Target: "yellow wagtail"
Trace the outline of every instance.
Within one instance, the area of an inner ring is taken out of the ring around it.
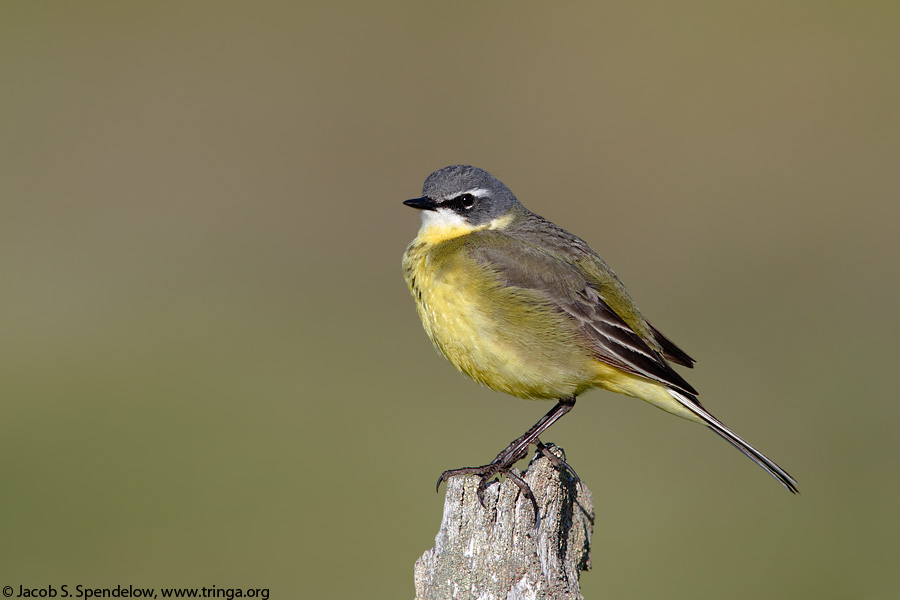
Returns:
[[[475,474],[481,477],[478,494],[481,499],[489,479],[506,472],[534,502],[527,484],[508,469],[526,455],[529,444],[544,448],[538,436],[573,407],[577,396],[589,389],[597,387],[639,398],[682,418],[707,426],[768,472],[791,492],[797,493],[796,481],[783,469],[730,430],[699,404],[696,390],[672,368],[669,361],[690,368],[695,361],[645,319],[616,275],[584,241],[525,208],[504,184],[484,170],[470,166],[456,165],[437,170],[424,181],[423,196],[403,203],[421,211],[422,226],[403,256],[403,271],[425,329],[437,349],[461,372],[492,389],[526,399],[557,399],[556,406],[487,465],[444,471],[437,483],[459,474]]]

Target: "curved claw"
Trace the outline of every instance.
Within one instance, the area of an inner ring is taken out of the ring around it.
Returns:
[[[550,451],[550,447],[539,440],[537,442],[537,449],[542,455],[550,460],[556,468],[563,468],[570,473],[578,484],[582,483],[580,478],[572,467],[561,457]]]
[[[540,523],[540,513],[536,499],[528,483],[519,475],[512,471],[508,471],[507,475],[519,488],[521,493],[528,499],[530,500],[533,508],[534,518],[534,529],[538,531]]]
[[[488,469],[494,465],[486,465],[479,467],[468,467],[446,470],[440,475],[436,484],[436,492],[439,492],[439,487],[442,482],[447,482],[452,477],[458,475],[477,475],[484,476]]]
[[[484,499],[484,494],[488,486],[489,478],[484,475],[480,475],[481,480],[477,489],[477,495],[482,508],[487,508]]]

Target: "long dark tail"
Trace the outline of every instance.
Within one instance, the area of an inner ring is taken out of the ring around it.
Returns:
[[[733,432],[717,419],[700,406],[698,402],[682,392],[670,389],[669,393],[685,408],[699,417],[709,428],[744,454],[765,470],[777,480],[792,493],[799,493],[796,480],[777,464]]]

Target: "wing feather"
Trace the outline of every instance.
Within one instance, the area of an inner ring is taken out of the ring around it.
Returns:
[[[470,235],[478,237],[477,243],[467,244],[469,255],[481,266],[504,280],[507,285],[527,290],[572,318],[598,360],[627,372],[660,382],[674,389],[694,395],[697,391],[671,367],[662,353],[653,347],[655,340],[645,340],[614,311],[601,293],[575,265],[532,245],[497,231],[482,231]],[[639,313],[629,297],[616,298],[618,304],[629,304],[631,316]]]

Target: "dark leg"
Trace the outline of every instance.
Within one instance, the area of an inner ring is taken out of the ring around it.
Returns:
[[[478,467],[468,467],[444,471],[438,480],[437,487],[451,477],[457,475],[477,475],[482,479],[477,491],[480,502],[484,506],[483,496],[489,481],[494,477],[504,473],[508,474],[512,466],[527,455],[529,444],[539,444],[539,436],[556,421],[571,410],[575,404],[575,397],[567,399],[561,399],[552,409],[524,434],[515,440],[505,449],[489,464]],[[523,494],[531,500],[536,514],[538,514],[536,501],[527,483],[520,477],[513,477],[513,481],[518,485]]]

